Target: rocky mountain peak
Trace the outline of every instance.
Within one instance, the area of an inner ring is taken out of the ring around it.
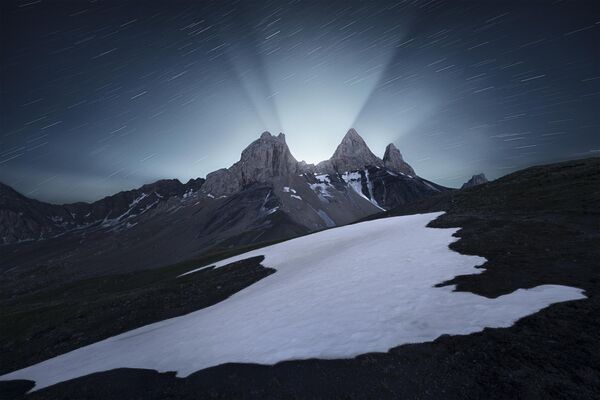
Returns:
[[[391,160],[397,159],[402,160],[403,160],[403,158],[398,148],[392,143],[391,143],[386,146],[386,147],[384,155],[384,162],[386,159]]]
[[[272,138],[273,137],[270,132],[266,131],[262,133],[260,137],[261,140],[268,140]]]
[[[352,128],[346,134],[343,138],[341,142],[336,149],[334,153],[332,158],[341,158],[346,156],[355,157],[359,156],[363,156],[367,158],[375,158],[377,157],[373,154],[364,140],[357,132],[356,130]]]
[[[481,173],[472,176],[471,179],[462,185],[461,189],[463,189],[475,186],[489,182],[488,181],[488,180],[485,175],[486,174]]]
[[[409,164],[404,161],[402,156],[398,148],[391,142],[386,148],[384,153],[383,162],[385,167],[393,171],[409,175],[415,175],[413,168]]]
[[[350,128],[345,135],[342,141],[342,142],[345,140],[355,140],[364,141],[363,139],[354,128]]]
[[[298,171],[298,163],[291,153],[285,141],[285,136],[282,132],[275,136],[268,132],[263,132],[259,138],[253,142],[242,151],[240,160],[228,169],[221,169],[207,175],[207,179],[204,185],[203,190],[214,195],[225,195],[233,193],[252,183],[267,183],[272,181],[275,177],[292,175]]]
[[[332,169],[337,172],[343,172],[363,168],[366,166],[383,166],[383,161],[373,154],[365,142],[363,138],[359,135],[355,129],[350,129],[346,134],[330,159],[319,164],[316,168],[325,170]]]
[[[266,131],[261,134],[259,140],[265,141],[269,141],[276,140],[280,142],[285,143],[285,135],[280,132],[277,136],[273,135],[268,131]]]
[[[242,152],[240,162],[245,165],[250,165],[252,169],[263,169],[270,170],[275,175],[279,175],[288,172],[294,172],[297,162],[291,153],[286,143],[284,134],[280,133],[276,136],[272,135],[268,132],[263,132],[260,137],[245,148]]]

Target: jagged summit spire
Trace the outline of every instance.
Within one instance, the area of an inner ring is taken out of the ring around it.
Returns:
[[[478,173],[480,174],[473,175],[470,180],[463,184],[461,188],[462,189],[463,189],[475,186],[489,182],[484,173]]]
[[[364,141],[363,139],[354,128],[350,128],[345,135],[343,139],[343,140],[350,139],[358,139]]]
[[[358,134],[356,130],[352,128],[345,135],[333,154],[332,158],[348,157],[360,157],[364,156],[368,158],[372,158],[375,157],[362,137]]]
[[[277,135],[276,136],[271,134],[269,131],[264,131],[261,135],[259,139],[260,140],[265,140],[276,139],[284,143],[285,143],[285,134],[281,133],[281,132]]]
[[[391,143],[386,146],[386,147],[384,155],[384,161],[388,156],[390,157],[394,154],[400,155],[399,156],[402,161],[403,160],[402,155],[398,148],[392,143]]]
[[[383,166],[383,161],[373,154],[364,140],[355,129],[351,128],[346,134],[330,159],[319,164],[317,170],[328,170],[338,172],[343,172],[363,168],[366,166]]]
[[[415,173],[413,169],[409,164],[405,162],[399,149],[392,143],[387,145],[384,155],[383,160],[385,167],[395,172],[399,172],[405,174],[413,176]]]
[[[316,165],[299,162],[292,155],[288,147],[283,132],[273,136],[269,131],[263,132],[260,136],[243,150],[239,161],[227,169],[221,169],[207,175],[207,179],[203,186],[203,191],[216,195],[226,195],[238,191],[252,183],[271,183],[275,179],[308,172],[343,173],[349,171],[361,170],[370,167],[386,167],[389,171],[414,176],[415,172],[410,165],[405,162],[399,150],[392,144],[387,145],[383,161],[373,153],[364,140],[355,129],[351,128],[347,131],[331,158]]]
[[[248,184],[259,182],[264,183],[270,182],[277,177],[292,175],[298,171],[298,163],[291,153],[285,141],[285,136],[282,132],[275,136],[266,130],[260,137],[251,143],[243,150],[239,161],[227,169],[221,169],[207,175],[204,190],[215,195],[224,195],[236,192]]]

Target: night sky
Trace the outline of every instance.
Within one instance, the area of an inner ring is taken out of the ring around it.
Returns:
[[[78,1],[1,1],[0,180],[30,197],[53,202],[92,200],[162,178],[194,179],[238,161],[241,150],[264,131],[284,132],[293,155],[312,163],[329,158],[348,128],[354,127],[381,158],[386,144],[393,141],[420,176],[448,186],[458,187],[474,173],[484,172],[491,179],[534,164],[600,155],[600,1],[395,1],[391,2],[309,1]]]

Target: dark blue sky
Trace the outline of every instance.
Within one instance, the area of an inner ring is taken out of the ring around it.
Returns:
[[[242,149],[263,131],[284,132],[294,157],[314,163],[329,157],[349,127],[355,127],[379,157],[387,143],[394,142],[419,175],[448,186],[458,186],[474,173],[485,172],[492,179],[528,165],[600,155],[600,1],[511,2],[405,1],[384,2],[318,1],[67,1],[25,0],[1,2],[0,137],[0,179],[28,196],[54,202],[92,200],[162,178],[178,178],[183,181],[235,163]]]

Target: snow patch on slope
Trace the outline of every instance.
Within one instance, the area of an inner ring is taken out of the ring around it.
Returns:
[[[359,172],[355,171],[351,172],[346,172],[341,175],[342,179],[357,193],[365,199],[370,200],[362,193],[362,180]]]
[[[364,170],[367,186],[369,194],[369,201],[374,205],[383,211],[387,211],[385,209],[380,206],[379,205],[374,196],[373,191],[373,185],[369,178],[369,174],[367,169]]]
[[[202,369],[230,362],[272,364],[285,360],[316,358],[330,359],[351,357],[368,352],[383,352],[401,344],[431,341],[443,334],[468,334],[489,327],[507,327],[519,319],[556,302],[586,298],[580,289],[556,285],[544,285],[491,299],[466,292],[453,292],[454,286],[434,287],[458,275],[481,273],[475,266],[484,262],[485,258],[464,255],[451,251],[447,245],[458,239],[452,236],[458,229],[427,229],[427,224],[442,213],[433,213],[382,219],[336,228],[301,237],[216,262],[217,267],[254,256],[264,255],[263,265],[278,271],[219,303],[186,315],[151,324],[81,348],[32,366],[4,375],[0,379],[30,379],[36,382],[36,389],[96,372],[126,367],[153,369],[159,371],[177,371],[177,376],[185,376]]]
[[[364,194],[362,190],[362,179],[361,175],[358,171],[346,172],[341,176],[344,181],[358,194],[362,197],[370,202],[381,210],[385,211],[385,209],[379,206],[377,202],[374,197],[373,192],[372,184],[369,179],[368,171],[365,168],[364,172],[366,178],[367,188],[369,192],[369,197]]]
[[[314,176],[318,183],[309,184],[309,186],[313,192],[315,192],[320,200],[325,203],[329,203],[333,197],[329,191],[329,188],[332,187],[330,179],[328,174],[319,174],[315,173]]]

